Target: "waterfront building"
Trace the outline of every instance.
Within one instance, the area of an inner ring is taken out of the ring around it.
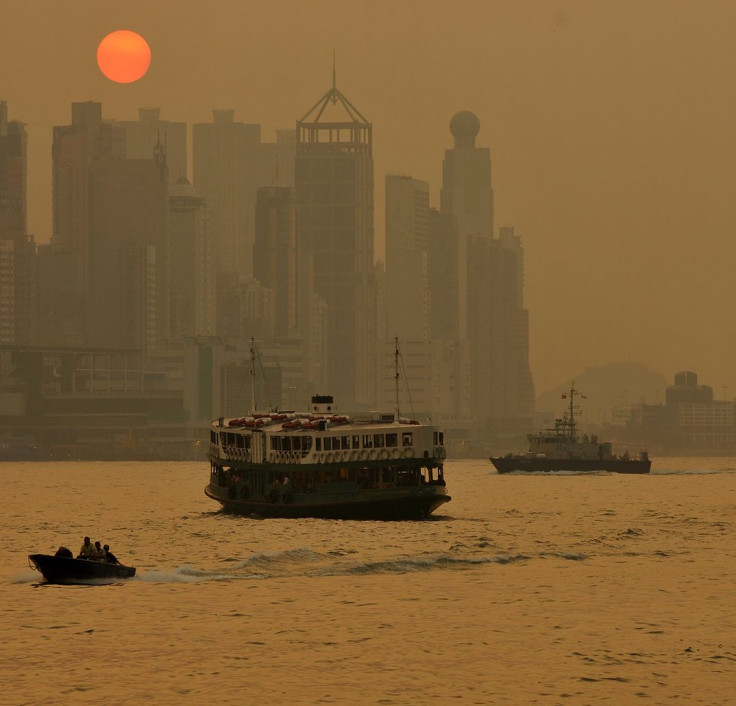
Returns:
[[[534,392],[528,357],[528,315],[523,303],[523,250],[520,239],[511,228],[502,228],[499,238],[494,235],[494,198],[492,185],[490,149],[475,145],[481,122],[472,112],[462,111],[453,116],[449,124],[455,145],[444,152],[440,215],[432,218],[430,264],[433,285],[441,263],[447,263],[447,282],[437,282],[436,290],[453,288],[440,296],[433,288],[432,303],[439,299],[439,308],[433,319],[433,333],[456,340],[458,355],[467,356],[459,368],[469,371],[471,385],[470,412],[477,435],[487,442],[503,440],[522,433],[531,426],[534,400]]]
[[[314,291],[325,301],[329,342],[326,380],[328,388],[342,407],[348,409],[371,404],[375,401],[375,330],[374,236],[373,219],[374,193],[372,147],[372,126],[336,86],[333,72],[333,85],[297,123],[295,178],[298,213],[298,238],[313,261]]]

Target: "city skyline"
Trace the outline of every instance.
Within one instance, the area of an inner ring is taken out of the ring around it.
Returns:
[[[4,50],[28,58],[7,77],[2,98],[8,102],[9,119],[26,122],[29,142],[29,230],[41,244],[50,236],[49,165],[51,126],[67,124],[72,100],[101,100],[105,119],[134,120],[139,107],[161,106],[163,120],[206,123],[213,108],[232,107],[241,121],[261,124],[269,141],[276,129],[293,128],[301,112],[328,83],[334,46],[340,84],[371,119],[375,132],[377,258],[382,258],[382,193],[385,174],[406,174],[429,183],[431,206],[439,205],[441,151],[451,146],[448,119],[463,108],[480,117],[479,144],[492,150],[497,227],[511,224],[524,240],[526,255],[525,300],[530,313],[531,367],[540,393],[589,367],[627,359],[643,363],[670,378],[678,370],[693,369],[733,397],[736,375],[731,362],[736,349],[727,309],[735,294],[730,269],[735,253],[731,235],[736,218],[729,196],[734,186],[732,120],[735,99],[725,67],[731,51],[727,36],[729,13],[711,3],[690,9],[659,3],[625,3],[598,10],[570,1],[553,10],[539,2],[512,9],[491,3],[400,3],[392,9],[361,3],[349,10],[334,3],[316,3],[325,11],[340,7],[333,21],[321,26],[297,6],[287,20],[272,11],[221,3],[212,15],[193,5],[127,3],[126,9],[90,11],[90,2],[70,8],[57,3],[39,3],[58,32],[34,26],[37,11],[13,7],[14,31],[1,30]],[[110,86],[94,64],[94,46],[104,34],[120,25],[137,29],[152,43],[153,61],[149,75],[132,86]],[[332,31],[338,24],[361,27],[360,37]],[[309,45],[293,41],[313,31]],[[243,31],[260,27],[242,43]],[[65,61],[50,61],[49,51]]]

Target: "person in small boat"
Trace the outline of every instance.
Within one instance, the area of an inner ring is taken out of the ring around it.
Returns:
[[[94,550],[90,558],[97,561],[105,561],[105,552],[101,545],[100,541],[95,541],[94,546]]]
[[[88,536],[85,536],[77,558],[88,559],[92,558],[92,556],[95,550],[95,547]]]
[[[55,554],[56,557],[70,558],[74,558],[73,554],[71,550],[64,546],[60,546],[57,550]]]
[[[109,545],[105,544],[103,548],[105,555],[105,560],[107,563],[118,564],[120,563],[116,557],[109,549]]]

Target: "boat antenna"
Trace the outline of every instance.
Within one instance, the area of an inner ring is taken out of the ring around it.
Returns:
[[[395,337],[395,376],[394,374],[395,382],[395,406],[394,423],[399,425],[400,421],[399,394],[399,356],[398,337]]]
[[[255,415],[256,409],[256,393],[255,360],[255,347],[254,338],[251,338],[250,357],[250,371],[252,387],[251,402],[251,413]]]

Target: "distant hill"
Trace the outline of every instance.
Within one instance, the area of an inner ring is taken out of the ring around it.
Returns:
[[[662,374],[654,372],[644,365],[632,362],[623,362],[588,368],[574,378],[575,389],[587,398],[580,400],[584,424],[599,424],[611,420],[611,414],[614,409],[641,403],[655,404],[664,401],[664,391],[671,383]],[[549,412],[554,417],[561,416],[567,401],[560,396],[569,391],[572,381],[568,381],[553,389],[540,395],[536,402],[536,408],[539,415]]]

